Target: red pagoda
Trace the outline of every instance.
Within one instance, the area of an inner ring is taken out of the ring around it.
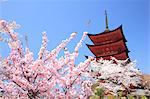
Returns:
[[[97,60],[101,58],[108,60],[110,60],[112,56],[113,57],[114,57],[119,60],[124,60],[129,59],[128,52],[129,52],[127,47],[126,44],[127,40],[125,38],[124,33],[123,35],[122,25],[117,28],[113,30],[109,30],[108,25],[108,23],[107,14],[105,10],[106,20],[106,30],[104,32],[97,34],[88,34],[88,36],[94,44],[94,45],[85,44],[87,45],[87,46],[90,50],[95,56]]]

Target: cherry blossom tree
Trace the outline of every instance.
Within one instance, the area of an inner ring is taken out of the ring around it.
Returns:
[[[94,84],[95,88],[101,88],[105,89],[105,93],[106,95],[109,94],[117,95],[117,92],[121,91],[124,92],[125,95],[133,93],[135,95],[144,95],[149,94],[150,96],[150,91],[142,86],[141,78],[142,72],[137,68],[136,67],[136,61],[128,62],[128,58],[127,60],[118,60],[113,57],[112,58],[111,60],[105,60],[101,59],[97,61],[95,60],[91,61],[89,68],[91,76],[96,80],[98,81],[96,82],[98,83]]]
[[[30,99],[37,99],[41,98],[48,99],[76,99],[74,98],[83,99],[89,97],[92,93],[91,89],[92,81],[91,79],[83,79],[87,76],[88,72],[88,67],[90,63],[90,61],[94,59],[90,56],[88,59],[83,62],[79,63],[79,65],[75,65],[75,60],[78,56],[78,52],[86,35],[87,35],[87,32],[84,32],[82,37],[72,53],[67,50],[66,45],[74,38],[77,33],[72,33],[69,38],[61,42],[56,48],[51,51],[48,51],[47,48],[48,39],[47,38],[46,32],[43,32],[42,40],[42,44],[40,50],[38,54],[38,58],[34,60],[33,54],[27,46],[24,51],[22,44],[18,37],[18,33],[17,33],[13,30],[16,29],[21,26],[15,23],[17,22],[8,22],[4,20],[0,20],[0,32],[7,34],[10,38],[7,42],[9,46],[10,50],[9,54],[6,58],[2,58],[0,62],[0,82],[1,96],[6,99],[14,98],[25,99],[29,98]],[[61,50],[64,50],[64,56],[58,58],[58,54],[59,54]],[[2,36],[1,38],[1,42],[3,40]]]

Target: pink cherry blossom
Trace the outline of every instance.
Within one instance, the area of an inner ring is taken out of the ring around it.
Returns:
[[[94,58],[90,57],[86,60],[78,65],[75,64],[75,59],[78,57],[79,53],[79,49],[82,45],[82,43],[84,39],[88,32],[84,32],[82,37],[78,44],[77,44],[73,53],[69,52],[66,47],[69,42],[75,37],[77,33],[75,32],[71,34],[69,38],[62,41],[56,48],[51,51],[47,50],[48,41],[47,37],[46,32],[43,32],[42,40],[42,44],[38,54],[38,58],[34,59],[33,55],[34,53],[30,51],[30,49],[26,45],[25,52],[23,47],[22,46],[21,40],[18,39],[18,35],[14,31],[14,29],[18,28],[18,25],[13,21],[12,23],[4,20],[0,20],[0,32],[3,32],[9,35],[10,39],[11,39],[8,43],[10,50],[10,52],[8,56],[0,61],[0,87],[2,91],[2,98],[9,99],[42,99],[40,98],[49,99],[73,99],[71,98],[83,99],[88,97],[91,95],[91,91],[90,86],[92,85],[91,80],[87,81],[88,80],[82,80],[82,76],[86,76],[85,73],[88,73],[87,70],[91,60]],[[64,52],[64,56],[58,57],[58,53],[59,54],[62,49]],[[78,90],[76,87],[77,85],[79,88]]]

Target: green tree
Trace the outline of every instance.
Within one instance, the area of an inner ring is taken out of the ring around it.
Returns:
[[[104,89],[102,88],[96,88],[94,92],[95,94],[96,95],[100,97],[100,99],[103,99],[104,95]]]

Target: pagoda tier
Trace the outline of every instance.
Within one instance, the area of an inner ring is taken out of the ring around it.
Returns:
[[[123,52],[128,52],[127,46],[126,45],[123,39],[117,41],[116,42],[104,44],[98,45],[90,45],[86,44],[92,53],[97,57],[102,57],[111,56],[119,54]]]
[[[116,54],[109,56],[111,55],[100,57],[95,57],[97,61],[98,60],[102,58],[106,60],[111,60],[111,57],[115,57],[117,59],[121,60],[125,60],[129,58],[128,54],[126,54],[130,51],[124,51],[118,54]],[[87,58],[88,58],[88,56],[84,56]],[[127,60],[130,61],[130,60],[131,59]]]
[[[98,60],[101,58],[108,60],[111,60],[111,57],[116,57],[114,58],[121,60],[125,60],[129,58],[128,53],[127,55],[127,51],[125,51],[119,54],[110,55],[112,56],[110,57],[111,56],[98,57],[95,58]],[[129,59],[129,61],[130,61],[130,60]]]
[[[100,45],[110,43],[112,43],[122,39],[125,41],[123,42],[127,42],[123,34],[122,25],[117,28],[113,30],[109,31],[105,31],[101,33],[97,34],[88,34],[89,37],[94,44],[95,45]]]

